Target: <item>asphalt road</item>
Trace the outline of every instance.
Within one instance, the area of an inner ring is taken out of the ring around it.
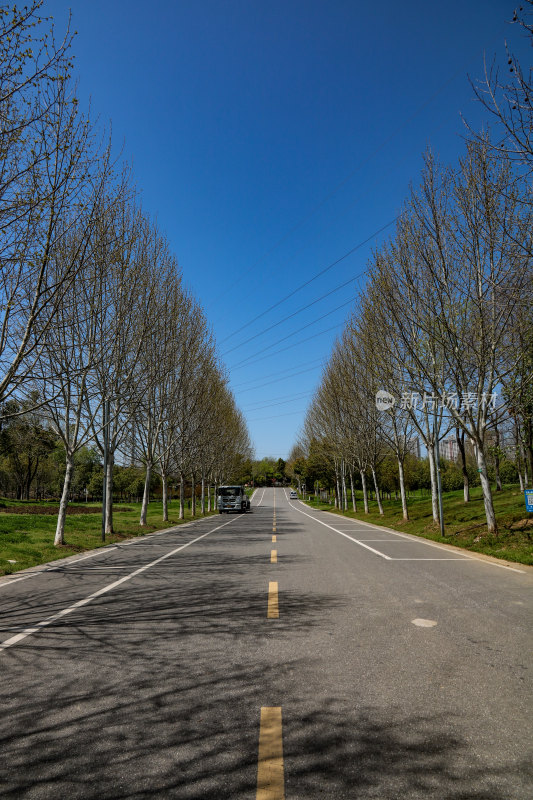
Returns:
[[[44,569],[21,573],[0,581],[0,667],[2,694],[0,725],[0,797],[5,798],[89,798],[96,800],[158,798],[297,800],[320,798],[484,800],[532,800],[531,635],[533,570],[517,565],[512,569],[428,542],[309,509],[282,489],[259,489],[249,514],[214,517]]]

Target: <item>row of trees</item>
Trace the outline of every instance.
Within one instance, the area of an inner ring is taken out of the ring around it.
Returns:
[[[299,443],[294,446],[288,460],[287,469],[292,484],[301,491],[332,499],[337,507],[346,509],[352,504],[357,510],[357,493],[362,491],[362,483],[359,471],[352,468],[350,476],[350,464],[345,465],[344,483],[338,461],[337,466],[327,441],[312,440],[306,451]],[[452,458],[440,455],[439,462],[442,490],[446,492],[463,489],[465,482],[465,471],[468,488],[481,485],[474,448],[466,441],[465,446],[465,464],[460,456]],[[408,504],[414,493],[424,495],[431,492],[430,459],[416,455],[418,448],[413,441],[413,452],[408,452],[403,463],[403,479]],[[504,484],[516,484],[519,480],[519,472],[511,448],[507,449],[491,446],[487,467],[489,479],[493,486],[503,488]],[[401,498],[398,464],[394,452],[385,446],[383,458],[377,463],[376,474],[381,497],[397,500]],[[372,482],[365,478],[367,503],[375,498],[375,491]],[[350,486],[354,487],[354,497],[351,497]]]
[[[201,307],[184,285],[180,269],[164,235],[140,207],[128,169],[111,158],[111,145],[80,111],[72,85],[69,33],[59,45],[40,14],[41,2],[34,2],[27,8],[0,9],[0,223],[2,230],[0,297],[0,402],[2,427],[24,414],[30,426],[35,418],[47,437],[59,438],[65,453],[65,471],[55,541],[63,544],[65,518],[77,456],[88,445],[103,456],[106,474],[106,532],[112,533],[113,463],[143,464],[145,479],[140,525],[146,524],[151,474],[159,472],[163,488],[164,520],[167,516],[168,480],[176,475],[181,485],[181,516],[183,512],[185,482],[202,484],[201,505],[205,512],[205,485],[224,479],[238,457],[251,455],[245,420],[236,407]]]
[[[420,187],[413,188],[397,222],[396,235],[374,252],[368,267],[368,282],[335,345],[307,415],[300,444],[305,455],[318,443],[333,460],[339,498],[346,498],[346,479],[359,474],[367,510],[368,482],[372,485],[382,514],[378,467],[392,453],[396,461],[404,518],[408,517],[404,466],[415,437],[422,441],[428,453],[434,517],[438,521],[439,441],[454,433],[460,454],[466,502],[469,498],[469,480],[465,447],[469,442],[475,452],[489,532],[498,532],[488,471],[489,455],[499,451],[503,433],[514,443],[518,476],[523,487],[533,473],[533,313],[530,296],[533,279],[533,208],[531,186],[533,112],[530,69],[527,75],[509,54],[513,80],[507,87],[497,71],[487,72],[479,95],[498,118],[503,139],[496,142],[486,134],[472,136],[457,167],[442,166],[430,152],[426,155]],[[532,29],[516,18],[530,34]]]

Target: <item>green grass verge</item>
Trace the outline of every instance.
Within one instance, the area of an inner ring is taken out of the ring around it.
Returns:
[[[0,575],[9,574],[50,561],[101,547],[101,504],[74,504],[73,513],[68,514],[65,525],[65,545],[58,547],[53,546],[57,517],[52,511],[57,510],[57,503],[15,501],[4,499],[0,501]],[[162,522],[162,502],[151,502],[148,507],[147,524],[144,528],[139,525],[141,503],[121,503],[114,506],[113,520],[115,533],[107,536],[105,544],[110,544],[188,522],[192,519],[190,510],[186,509],[184,521],[178,519],[179,509],[178,501],[169,502],[169,521]],[[198,512],[196,518],[202,518]]]
[[[337,511],[331,504],[320,501],[307,501],[310,506],[391,528],[403,532],[427,538],[437,542],[450,544],[503,559],[529,565],[533,564],[533,514],[526,512],[523,494],[517,485],[493,494],[499,532],[497,536],[488,535],[481,488],[477,486],[471,490],[471,500],[469,504],[464,503],[462,490],[443,494],[443,508],[445,527],[445,536],[441,538],[438,524],[433,523],[431,501],[429,497],[412,496],[408,503],[409,521],[403,521],[400,500],[383,500],[384,516],[380,516],[375,501],[370,502],[369,515],[363,512],[362,492],[356,492],[358,513]]]

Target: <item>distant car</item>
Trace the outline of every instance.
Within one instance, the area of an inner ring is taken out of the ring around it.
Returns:
[[[298,499],[298,495],[296,491],[291,489],[289,497],[291,499]]]

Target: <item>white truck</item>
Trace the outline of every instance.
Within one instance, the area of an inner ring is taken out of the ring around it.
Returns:
[[[217,506],[220,514],[232,511],[236,511],[240,513],[244,513],[250,509],[250,500],[243,486],[237,485],[223,486],[218,488],[217,497]]]

